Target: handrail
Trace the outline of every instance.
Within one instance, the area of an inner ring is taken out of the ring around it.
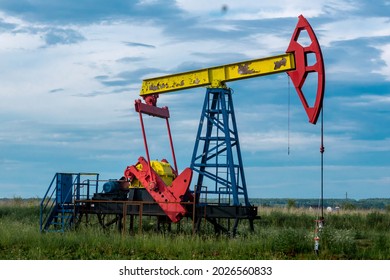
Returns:
[[[65,230],[65,226],[70,224],[77,214],[75,205],[75,201],[80,200],[80,189],[86,187],[87,193],[87,198],[89,199],[91,185],[90,182],[97,182],[91,186],[95,188],[97,193],[99,182],[99,173],[56,173],[51,181],[47,190],[40,204],[40,231],[48,230],[47,229],[53,217],[61,218],[61,223],[56,225],[61,225],[61,231]],[[57,186],[59,174],[66,174],[74,176],[70,188],[64,190],[61,187],[60,194]],[[95,176],[95,181],[88,178],[81,181],[81,176]],[[61,194],[61,198],[57,197]],[[68,213],[70,209],[72,213]],[[59,212],[62,214],[58,216]]]
[[[53,208],[54,208],[56,202],[57,201],[53,200],[53,196],[56,192],[56,188],[54,188],[49,197],[48,195],[53,185],[57,178],[58,174],[59,173],[56,173],[53,178],[44,196],[41,201],[40,206],[40,230],[42,233],[43,229],[43,224],[47,222],[48,218],[51,213]],[[48,207],[48,205],[49,206],[49,210],[45,216],[46,217],[43,217],[44,213]],[[51,204],[50,206],[49,205],[49,201]]]

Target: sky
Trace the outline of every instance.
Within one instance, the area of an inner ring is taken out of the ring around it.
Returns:
[[[99,172],[102,179],[120,179],[126,166],[134,164],[145,153],[138,115],[134,110],[134,101],[139,98],[142,79],[285,53],[299,17],[304,14],[313,28],[323,51],[326,75],[326,88],[324,102],[324,198],[389,198],[390,191],[390,1],[348,0],[293,1],[283,0],[266,1],[152,0],[67,0],[0,0],[0,198],[25,197],[42,197],[56,172]],[[319,198],[321,185],[320,123],[310,124],[286,72],[228,83],[232,89],[249,198]],[[158,106],[168,106],[171,114],[170,122],[179,170],[189,167],[205,92],[204,87],[160,95]],[[170,158],[164,123],[151,117],[145,119],[151,157],[155,159]],[[316,84],[308,80],[307,95],[316,90]]]

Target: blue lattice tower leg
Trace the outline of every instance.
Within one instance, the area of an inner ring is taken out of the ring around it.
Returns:
[[[250,207],[247,191],[243,165],[237,128],[232,98],[232,93],[230,89],[222,88],[208,88],[206,94],[199,125],[194,149],[191,164],[191,169],[199,174],[194,191],[198,202],[201,197],[213,198],[214,197],[218,198],[218,202],[222,203],[219,197],[226,196],[230,205],[237,206],[243,204]],[[208,180],[208,185],[205,184],[205,180]]]

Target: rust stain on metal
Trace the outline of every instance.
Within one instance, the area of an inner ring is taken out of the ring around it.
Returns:
[[[196,85],[200,83],[200,81],[197,77],[193,82],[193,84],[197,84]]]
[[[157,85],[153,84],[150,85],[149,88],[150,91],[157,91],[161,89],[169,88],[169,87],[168,83],[161,83],[163,84],[157,83]]]
[[[249,69],[250,65],[250,63],[244,63],[246,64],[242,64],[238,65],[238,74],[243,75],[253,74],[258,72],[260,71],[256,71],[252,69]]]
[[[149,86],[149,90],[154,91],[158,90],[159,89],[159,85],[156,85],[152,84]]]
[[[278,70],[279,69],[283,66],[286,66],[286,63],[287,61],[285,57],[284,56],[281,60],[277,61],[274,62],[274,70]]]
[[[172,86],[172,88],[183,87],[185,85],[184,80],[180,80],[182,81],[179,83],[174,82]]]

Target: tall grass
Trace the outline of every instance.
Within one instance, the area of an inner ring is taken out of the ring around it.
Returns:
[[[57,259],[180,259],[188,260],[195,259],[390,259],[390,213],[375,211],[356,211],[327,214],[325,218],[326,223],[320,237],[320,255],[314,254],[314,227],[315,213],[309,211],[280,209],[261,209],[261,219],[255,222],[255,232],[249,234],[246,221],[241,222],[237,236],[233,237],[222,235],[216,236],[212,230],[195,235],[185,232],[153,231],[154,227],[141,233],[123,235],[114,229],[106,231],[97,226],[84,227],[63,233],[40,233],[38,224],[39,218],[39,209],[37,205],[10,205],[0,205],[0,259],[32,259],[36,260]]]

